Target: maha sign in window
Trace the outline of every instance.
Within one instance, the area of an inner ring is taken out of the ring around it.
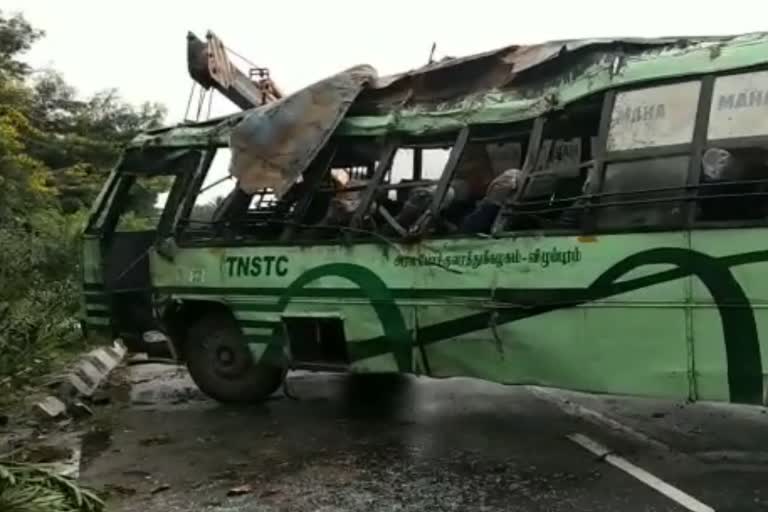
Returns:
[[[608,151],[618,151],[651,147],[691,143],[700,89],[700,81],[695,81],[641,89],[617,94],[613,110],[606,147]]]
[[[725,139],[729,138],[768,135],[768,71],[763,71],[718,77],[715,81],[708,131],[708,139]]]

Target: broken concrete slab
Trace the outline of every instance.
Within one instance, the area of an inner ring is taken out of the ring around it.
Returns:
[[[50,395],[36,403],[34,408],[37,416],[43,419],[57,419],[65,415],[67,411],[67,406],[63,401],[54,396]]]
[[[121,340],[116,340],[112,346],[97,348],[81,356],[70,371],[60,376],[53,395],[48,395],[33,405],[37,416],[46,419],[59,419],[67,415],[77,418],[91,416],[94,412],[79,399],[89,399],[106,380],[113,369],[121,363],[127,351]]]
[[[89,398],[101,386],[112,370],[122,362],[127,352],[125,345],[118,338],[112,346],[97,348],[85,354],[65,377],[58,389],[57,395],[63,400],[67,402],[73,401],[77,398]]]

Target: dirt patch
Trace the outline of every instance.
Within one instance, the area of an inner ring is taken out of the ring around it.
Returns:
[[[26,448],[16,455],[16,460],[21,462],[38,463],[50,463],[68,459],[72,456],[72,449],[58,445],[44,444],[32,446]]]
[[[91,461],[98,457],[102,453],[111,447],[112,443],[112,433],[111,428],[105,428],[101,426],[96,426],[85,433],[82,439],[82,452],[81,467],[87,467]]]

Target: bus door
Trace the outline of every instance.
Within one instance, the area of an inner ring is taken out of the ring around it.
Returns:
[[[126,155],[118,168],[100,207],[92,218],[86,237],[98,239],[98,249],[91,247],[87,258],[100,257],[103,292],[109,307],[112,336],[121,337],[130,349],[139,351],[145,348],[143,336],[150,331],[159,330],[155,317],[149,253],[159,242],[173,235],[178,210],[200,160],[200,151],[161,149]]]

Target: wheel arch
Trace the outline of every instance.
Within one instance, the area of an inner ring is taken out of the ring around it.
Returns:
[[[223,301],[213,300],[184,299],[176,301],[163,312],[162,320],[171,342],[174,357],[180,361],[186,360],[185,348],[190,327],[203,316],[211,314],[226,314],[235,319],[234,315],[229,305]]]

